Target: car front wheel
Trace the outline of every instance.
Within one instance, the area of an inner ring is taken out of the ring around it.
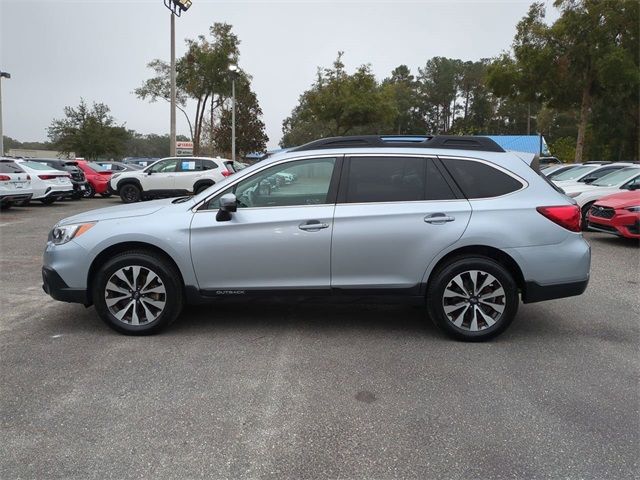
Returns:
[[[102,266],[97,273],[93,285],[92,297],[96,310],[104,322],[115,330],[128,335],[144,335],[156,333],[174,321],[180,314],[183,304],[182,286],[180,280],[180,275],[172,265],[162,257],[146,251],[133,251],[117,255]]]
[[[454,260],[438,271],[430,282],[427,297],[427,306],[431,319],[449,335],[455,338],[468,341],[482,341],[492,338],[504,331],[513,320],[517,312],[519,300],[517,284],[509,271],[499,263],[491,259],[482,257],[463,257]]]
[[[131,184],[128,184],[121,187],[119,192],[121,198],[124,203],[133,203],[138,202],[141,198],[141,192],[139,188],[135,185]]]

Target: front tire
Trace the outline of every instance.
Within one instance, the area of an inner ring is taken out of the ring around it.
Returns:
[[[183,306],[183,294],[180,274],[175,267],[162,257],[151,252],[143,251],[133,251],[117,255],[102,266],[94,277],[92,297],[96,310],[103,321],[114,330],[127,335],[147,335],[156,333],[171,324],[181,313]]]
[[[136,185],[132,184],[126,184],[121,187],[119,192],[121,200],[125,203],[134,203],[140,201],[141,197],[141,191]]]
[[[450,336],[464,341],[484,341],[499,335],[511,324],[517,312],[519,302],[518,287],[511,273],[503,266],[494,260],[483,257],[464,257],[455,259],[437,271],[428,289],[427,304],[429,315],[436,324]]]

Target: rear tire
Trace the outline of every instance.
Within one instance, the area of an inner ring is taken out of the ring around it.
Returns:
[[[0,205],[0,210],[6,210],[12,207],[12,202],[7,202]]]
[[[141,197],[141,191],[136,185],[132,184],[126,184],[119,188],[120,197],[124,203],[134,203],[140,201]]]
[[[86,198],[92,198],[94,197],[96,193],[94,187],[89,183],[87,183],[83,196]]]
[[[92,298],[97,312],[103,321],[114,330],[127,335],[147,335],[156,333],[168,326],[179,316],[183,307],[183,292],[180,274],[175,267],[162,257],[151,252],[140,250],[120,254],[106,262],[98,271],[93,280]]]
[[[48,198],[41,199],[40,202],[45,205],[50,205],[54,203],[56,199],[52,197],[46,197]]]
[[[590,202],[584,205],[581,210],[582,220],[582,230],[584,231],[588,230],[587,226],[588,222],[588,215],[589,211],[595,202],[594,200],[594,202]]]
[[[511,273],[503,266],[494,260],[484,257],[471,256],[456,258],[437,271],[429,282],[427,297],[427,307],[430,318],[450,336],[463,341],[484,341],[499,335],[511,324],[517,312],[519,302],[518,287]]]

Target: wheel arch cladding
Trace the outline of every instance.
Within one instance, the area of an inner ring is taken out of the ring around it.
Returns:
[[[513,276],[518,288],[524,293],[526,285],[522,271],[517,262],[509,255],[503,251],[494,247],[482,245],[471,245],[458,248],[449,252],[437,261],[437,262],[429,272],[423,283],[426,294],[426,287],[431,279],[446,265],[457,258],[473,256],[480,256],[492,259],[504,266]]]
[[[119,181],[116,186],[116,191],[118,191],[118,193],[120,189],[126,185],[131,184],[139,188],[142,193],[143,189],[140,180],[136,178],[126,178],[119,180]]]
[[[93,280],[96,273],[106,262],[117,254],[133,251],[147,251],[155,254],[161,257],[173,266],[179,275],[179,280],[184,292],[185,282],[180,268],[168,253],[162,249],[154,245],[142,242],[124,242],[110,246],[98,254],[93,261],[89,269],[87,281],[87,290],[88,300],[93,303],[91,295]]]
[[[209,187],[215,184],[216,183],[212,180],[199,180],[194,184],[193,189],[194,193],[195,192],[200,188],[204,186]]]

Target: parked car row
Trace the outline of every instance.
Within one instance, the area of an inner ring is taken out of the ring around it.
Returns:
[[[606,163],[588,162],[587,163],[551,167],[543,171],[552,182],[577,202],[581,210],[583,228],[609,233],[630,238],[639,238],[640,220],[640,165],[629,162]]]

